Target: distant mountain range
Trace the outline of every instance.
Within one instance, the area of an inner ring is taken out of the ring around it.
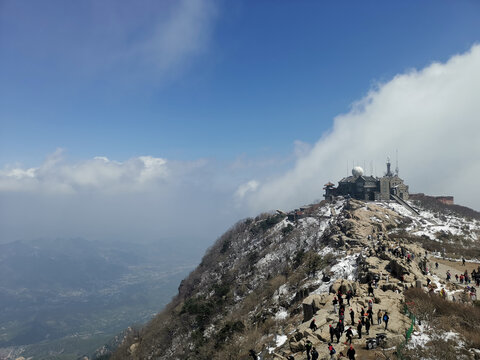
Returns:
[[[32,241],[18,241],[0,245],[0,359],[14,358],[18,356],[35,355],[34,359],[46,359],[50,358],[75,359],[84,354],[89,354],[130,324],[146,322],[167,303],[174,294],[179,282],[194,266],[198,259],[193,252],[184,251],[179,255],[170,247],[151,244],[141,244],[89,241],[82,239],[41,239]]]

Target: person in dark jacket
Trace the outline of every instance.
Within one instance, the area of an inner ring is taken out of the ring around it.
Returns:
[[[385,330],[386,330],[388,325],[389,317],[387,313],[386,311],[383,317],[383,320],[385,324]]]
[[[373,319],[373,309],[371,308],[370,307],[367,311],[368,317],[367,322],[369,322],[373,325],[374,324]]]
[[[357,330],[359,338],[360,340],[362,336],[362,323],[363,322],[359,321],[357,326]]]
[[[346,295],[347,302],[350,307],[350,299],[353,297],[352,292],[353,291],[349,290]]]
[[[313,318],[309,326],[312,331],[316,331],[317,330],[317,326],[315,322],[315,318]]]
[[[365,325],[365,312],[363,308],[362,309],[360,315],[360,319],[362,323],[362,325]]]
[[[366,334],[369,335],[370,324],[370,320],[369,322],[367,318],[367,322],[366,320],[365,325]]]
[[[347,352],[347,356],[349,360],[354,360],[355,358],[355,351],[352,345],[350,345],[350,347]]]
[[[374,297],[374,291],[371,281],[368,286],[368,296],[372,295],[370,296]]]
[[[346,332],[347,342],[346,340],[345,345],[348,341],[351,345],[352,342],[353,334],[351,327],[349,327]]]
[[[338,327],[335,330],[335,334],[337,341],[338,344],[340,341],[341,335],[342,333]]]
[[[307,360],[311,360],[310,353],[312,349],[312,344],[310,340],[307,340],[305,344],[305,349],[307,356]]]
[[[345,330],[344,325],[342,320],[339,320],[337,324],[337,328],[340,330],[340,334],[342,334],[344,331]]]
[[[335,329],[331,326],[333,325],[329,324],[329,329],[330,339],[331,341],[329,342],[333,342],[333,340],[335,333]]]
[[[312,360],[317,360],[319,356],[319,354],[314,346],[311,353],[312,357]]]
[[[354,320],[354,313],[353,309],[350,309],[350,316],[352,325],[353,327],[355,323]]]

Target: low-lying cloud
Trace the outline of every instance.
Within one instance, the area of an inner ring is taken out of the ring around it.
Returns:
[[[245,192],[244,200],[253,211],[276,208],[291,208],[322,197],[322,186],[328,181],[337,181],[346,175],[348,160],[351,168],[354,161],[360,165],[366,164],[366,172],[370,174],[370,163],[374,163],[377,175],[382,175],[385,170],[385,161],[388,155],[395,161],[395,152],[398,148],[400,174],[410,186],[411,192],[423,192],[436,195],[443,194],[454,195],[458,203],[480,210],[480,192],[476,191],[480,170],[480,102],[478,96],[480,92],[480,45],[474,45],[467,53],[454,56],[445,63],[434,63],[421,70],[411,70],[383,84],[379,84],[362,99],[352,106],[351,111],[336,117],[331,131],[323,135],[313,148],[299,158],[291,170],[273,179],[258,183],[255,191]]]
[[[132,241],[173,240],[191,241],[209,245],[215,236],[219,235],[239,216],[230,209],[235,186],[229,181],[222,181],[215,176],[220,172],[216,163],[202,159],[189,162],[170,161],[166,159],[150,156],[141,156],[122,161],[115,161],[103,156],[73,163],[60,149],[47,157],[45,161],[37,167],[27,168],[19,166],[7,167],[0,171],[0,242],[41,237],[85,237],[91,239],[104,239]]]

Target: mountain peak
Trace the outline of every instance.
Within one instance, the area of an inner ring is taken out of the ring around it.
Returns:
[[[474,247],[480,233],[480,222],[475,219],[466,220],[453,211],[433,210],[423,205],[420,200],[403,204],[386,201],[370,202],[340,198],[331,202],[324,202],[303,208],[293,217],[281,212],[261,215],[240,221],[219,238],[207,252],[199,266],[180,285],[178,294],[161,314],[152,320],[138,336],[127,340],[114,355],[113,359],[181,359],[185,358],[206,359],[248,359],[254,353],[265,359],[285,359],[289,356],[296,358],[306,349],[307,341],[311,342],[321,356],[328,356],[329,328],[337,326],[340,319],[352,326],[354,348],[369,358],[364,337],[359,339],[357,327],[359,318],[370,308],[375,319],[370,329],[371,345],[381,345],[392,353],[396,346],[404,344],[406,331],[412,331],[412,320],[405,311],[407,289],[416,288],[434,292],[461,293],[464,287],[448,284],[433,267],[438,256],[452,256],[452,246],[456,247],[456,255],[469,253]],[[387,328],[379,325],[376,315],[387,313],[390,319]],[[340,303],[333,306],[335,297],[339,302],[339,290],[346,305],[343,314],[339,312]],[[346,353],[348,347],[340,343],[337,350]],[[354,314],[354,325],[351,325],[350,308]],[[345,296],[349,290],[352,295],[348,302]],[[315,318],[316,329],[309,327]]]

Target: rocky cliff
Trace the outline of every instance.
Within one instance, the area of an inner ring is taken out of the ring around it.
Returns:
[[[345,295],[349,290],[354,295],[346,305],[344,321],[349,328],[351,322],[349,313],[353,309],[355,320],[353,346],[363,358],[374,358],[374,352],[365,350],[365,336],[359,340],[356,327],[361,313],[372,306],[375,320],[367,337],[385,334],[387,340],[380,345],[385,358],[398,356],[398,345],[405,345],[405,335],[412,325],[412,320],[405,312],[405,290],[414,287],[434,292],[451,295],[465,292],[463,285],[447,284],[440,274],[432,274],[436,256],[445,258],[466,256],[471,259],[477,256],[480,228],[477,213],[471,219],[449,210],[434,211],[423,208],[421,203],[413,204],[419,214],[392,202],[364,202],[340,199],[332,203],[315,204],[305,210],[304,217],[292,223],[284,214],[265,214],[239,222],[228,231],[208,250],[201,263],[180,285],[178,294],[166,308],[141,331],[128,338],[114,355],[114,359],[249,359],[249,350],[253,350],[261,359],[285,359],[291,355],[298,359],[305,359],[305,345],[308,339],[316,347],[321,359],[327,357],[330,325],[336,326],[339,320],[339,312],[334,312],[333,299],[341,292],[346,303]],[[389,314],[388,328],[377,324],[377,310]],[[464,343],[465,356],[475,358],[473,341]],[[347,350],[344,333],[339,344],[334,344],[338,353]],[[316,329],[309,328],[315,318]]]

